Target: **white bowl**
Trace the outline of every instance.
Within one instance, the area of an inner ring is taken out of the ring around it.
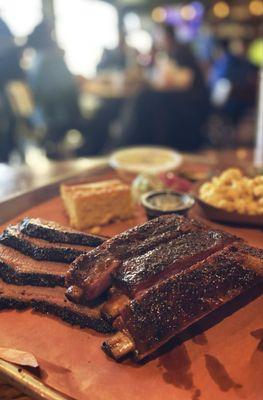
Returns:
[[[170,148],[150,146],[140,146],[136,147],[128,147],[115,151],[110,157],[109,162],[110,166],[117,170],[122,174],[134,175],[143,174],[157,174],[174,170],[179,167],[182,163],[183,158],[182,155]]]

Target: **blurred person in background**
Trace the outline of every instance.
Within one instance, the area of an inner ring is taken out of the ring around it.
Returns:
[[[153,79],[130,103],[126,108],[125,119],[123,120],[118,145],[143,144],[147,143],[171,146],[181,150],[195,150],[202,146],[205,140],[202,133],[202,128],[209,112],[209,94],[201,70],[189,46],[177,41],[173,27],[169,25],[164,25],[161,41],[158,37],[157,51],[155,55],[155,61]]]
[[[101,103],[99,108],[90,121],[90,131],[92,135],[92,138],[87,137],[79,153],[81,155],[97,154],[108,149],[110,133],[114,128],[115,121],[119,120],[123,105],[126,100],[125,84],[128,77],[136,66],[138,53],[137,50],[127,44],[125,32],[121,31],[119,34],[119,43],[117,47],[113,49],[104,49],[103,53],[100,60],[97,65],[97,77],[93,81],[98,83],[102,81],[110,88],[112,88],[112,92],[117,91],[116,95],[101,97]]]
[[[227,40],[218,40],[214,48],[212,66],[210,71],[209,82],[211,90],[211,96],[214,108],[231,120],[235,124],[250,110],[255,106],[257,89],[256,91],[258,72],[257,67],[250,62],[247,58],[247,46],[244,40],[236,39],[231,41]]]
[[[117,47],[113,49],[104,49],[103,53],[99,62],[97,66],[97,71],[98,73],[109,70],[117,70],[124,71],[136,62],[136,59],[138,54],[136,50],[128,45],[126,41],[126,37],[125,32],[119,32],[119,43]]]
[[[205,81],[199,64],[189,44],[187,43],[181,43],[176,37],[176,33],[173,27],[169,25],[164,25],[164,33],[162,49],[166,52],[170,60],[174,62],[176,66],[183,68],[188,69],[189,79],[189,84],[187,88],[189,90],[196,96],[201,99],[207,92]]]
[[[21,50],[15,43],[14,38],[8,26],[2,18],[0,12],[0,87],[2,91],[7,82],[17,79],[23,79],[24,75],[20,65]]]
[[[16,45],[11,31],[3,19],[0,12],[0,144],[1,142],[0,151],[0,161],[8,161],[9,155],[14,145],[14,130],[15,120],[10,107],[6,92],[6,85],[11,81],[24,79],[23,71],[20,66],[21,49]]]
[[[202,69],[205,79],[207,80],[209,73],[210,68],[213,49],[215,44],[215,40],[210,24],[203,22],[195,38],[193,45],[194,51],[197,58],[199,64]]]
[[[31,64],[27,72],[28,82],[32,90],[38,111],[37,116],[43,119],[43,122],[46,126],[48,136],[45,140],[45,145],[47,149],[48,155],[56,157],[56,146],[68,130],[74,128],[79,128],[80,120],[80,115],[78,103],[78,91],[77,84],[74,77],[70,72],[64,60],[64,55],[62,50],[57,44],[51,35],[53,34],[51,25],[48,20],[43,20],[39,25],[38,24],[28,38],[27,46],[35,50]]]

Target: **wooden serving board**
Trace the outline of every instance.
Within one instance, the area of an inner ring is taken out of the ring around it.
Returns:
[[[143,400],[147,398],[154,400],[235,400],[239,399],[263,400],[263,296],[254,299],[230,315],[203,332],[180,344],[170,343],[160,354],[144,364],[135,364],[130,361],[118,363],[106,357],[99,347],[106,336],[88,329],[82,330],[76,327],[72,327],[54,317],[41,315],[30,311],[1,311],[0,316],[0,346],[14,348],[30,352],[36,356],[41,368],[41,382],[68,396],[80,400]],[[22,216],[40,217],[56,221],[64,225],[68,224],[60,198],[56,197],[30,209],[14,219],[18,221]],[[245,238],[251,245],[263,247],[263,233],[260,229],[236,228],[220,225],[215,225]],[[100,233],[110,235],[117,233],[145,220],[144,213],[140,211],[134,220],[110,225],[102,229]],[[192,212],[193,216],[201,215],[197,207]]]

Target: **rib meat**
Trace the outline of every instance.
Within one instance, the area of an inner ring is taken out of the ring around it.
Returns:
[[[81,256],[73,262],[67,276],[67,284],[70,288],[67,294],[75,302],[94,299],[107,289],[112,284],[112,274],[127,260],[133,257],[141,255],[148,252],[162,244],[164,245],[181,236],[190,232],[200,232],[204,231],[208,228],[199,222],[175,215],[166,215],[150,221],[144,224],[131,229],[106,241],[100,246],[89,253]],[[73,297],[72,293],[78,294]]]
[[[171,214],[173,215],[165,215],[147,222],[143,224],[130,229],[116,236],[105,243],[107,250],[120,259],[126,259],[132,256],[138,256],[150,250],[160,243],[168,243],[169,241],[189,232],[200,231],[207,229],[207,226],[196,220],[190,219],[177,215]]]
[[[140,295],[123,308],[116,324],[122,332],[102,344],[105,352],[116,359],[121,358],[132,351],[137,358],[141,359],[153,352],[172,337],[182,332],[188,327],[224,304],[256,285],[263,285],[263,250],[253,249],[241,244],[231,246],[212,255],[205,260],[194,265],[189,269],[171,277],[148,290]]]
[[[114,275],[114,282],[117,287],[120,288],[131,297],[134,297],[137,292],[144,290],[158,282],[158,280],[166,278],[187,268],[193,264],[206,258],[213,253],[221,249],[232,242],[237,238],[219,231],[212,231],[191,232],[184,235],[169,242],[169,245],[163,243],[152,250],[140,256],[124,261],[122,265],[117,269]]]

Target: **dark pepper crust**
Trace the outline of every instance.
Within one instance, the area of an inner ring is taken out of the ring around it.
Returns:
[[[25,218],[20,225],[20,231],[25,234],[32,237],[46,240],[53,243],[57,242],[71,244],[84,245],[88,246],[95,247],[103,243],[107,238],[97,235],[87,234],[69,229],[63,227],[56,223],[49,221],[39,219]]]
[[[210,230],[212,231],[191,232],[183,235],[171,241],[167,244],[162,244],[156,247],[152,250],[138,257],[135,257],[125,261],[116,271],[113,277],[113,280],[117,287],[122,289],[131,296],[134,296],[137,291],[151,286],[165,275],[166,278],[173,273],[177,273],[186,268],[190,267],[192,264],[200,261],[229,244],[233,242],[236,238],[225,233]]]
[[[108,269],[107,260],[113,257],[117,260],[124,260],[134,256],[138,256],[152,249],[161,243],[166,243],[175,238],[185,233],[192,231],[200,231],[209,229],[205,225],[198,221],[175,215],[165,215],[130,229],[106,241],[100,246],[88,253],[77,258],[71,265],[66,280],[66,285],[75,285],[81,288],[85,288],[84,280],[89,277],[92,270],[98,270],[98,281],[100,278],[101,269]],[[96,267],[99,263],[99,268]]]
[[[50,273],[48,274],[44,274],[36,272],[35,274],[32,272],[18,272],[10,266],[0,260],[0,278],[4,281],[11,284],[20,285],[30,285],[34,286],[53,287],[58,286],[65,287],[65,278],[66,272],[64,275],[60,274],[59,275]]]
[[[153,351],[168,340],[202,317],[253,286],[263,282],[263,260],[257,260],[257,268],[253,269],[253,261],[248,254],[240,254],[238,248],[233,246],[232,251],[226,250],[211,256],[206,260],[196,265],[192,269],[182,273],[148,290],[142,297],[132,301],[125,307],[121,313],[125,328],[133,339],[136,345],[136,351],[139,358],[143,357],[148,353]]]
[[[175,238],[185,233],[204,230],[208,229],[205,225],[198,221],[175,215],[169,215],[167,216],[163,216],[147,222],[144,224],[128,230],[121,234],[116,236],[107,242],[107,250],[117,257],[121,259],[138,256],[152,249],[160,243],[166,243]]]
[[[51,305],[45,302],[33,301],[30,304],[21,300],[16,299],[12,298],[5,298],[0,295],[0,310],[10,309],[23,310],[31,308],[35,311],[44,314],[50,314],[56,316],[62,320],[68,323],[73,326],[77,325],[81,328],[90,328],[102,333],[110,333],[114,331],[112,327],[108,323],[102,319],[96,319],[84,316],[80,314],[75,313],[65,308],[62,308],[53,304]]]
[[[10,225],[0,236],[0,243],[13,248],[37,260],[53,261],[60,262],[70,263],[83,253],[83,251],[75,249],[69,247],[57,248],[54,243],[54,247],[46,247],[37,246],[29,241],[30,239],[26,240],[20,237],[18,229]]]
[[[13,284],[7,284],[0,280],[0,310],[9,309],[31,309],[46,314],[52,314],[73,325],[78,325],[83,328],[91,328],[101,332],[112,332],[113,328],[100,316],[100,306],[93,307],[83,306],[78,306],[68,301],[64,296],[62,288],[44,288],[28,286],[20,287]]]

